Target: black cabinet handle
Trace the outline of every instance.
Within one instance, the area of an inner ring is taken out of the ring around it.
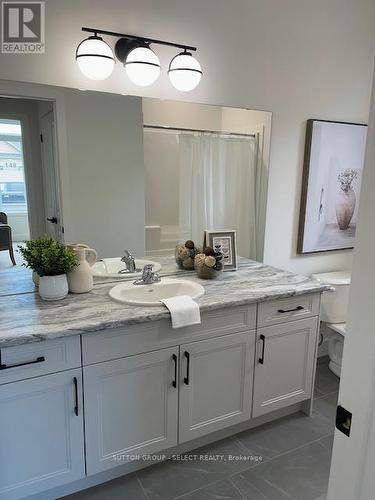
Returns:
[[[260,336],[260,340],[262,340],[262,352],[261,356],[258,361],[259,361],[260,364],[264,364],[265,345],[265,337],[262,333]]]
[[[190,356],[189,352],[185,351],[184,354],[184,355],[186,358],[187,362],[186,373],[186,377],[184,377],[184,383],[187,385],[189,385],[190,377]]]
[[[45,357],[43,356],[37,358],[37,359],[30,361],[17,364],[10,365],[2,364],[1,361],[1,352],[0,354],[0,370],[4,370],[29,365],[40,363],[45,361]]]
[[[288,313],[297,311],[302,310],[305,308],[302,306],[297,306],[296,308],[284,310],[285,309],[279,309],[278,312],[281,313]]]
[[[74,411],[75,415],[77,416],[79,415],[78,398],[78,382],[77,377],[73,377],[74,391],[75,402]]]
[[[177,357],[175,353],[174,355],[173,353],[172,358],[174,362],[174,380],[172,381],[172,385],[175,389],[177,386]]]

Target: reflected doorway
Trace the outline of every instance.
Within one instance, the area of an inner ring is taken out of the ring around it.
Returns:
[[[5,225],[10,228],[11,245],[13,249],[17,268],[23,263],[16,247],[26,240],[33,239],[46,235],[62,240],[62,229],[60,213],[60,201],[56,159],[56,148],[54,110],[53,102],[33,99],[23,99],[4,97],[0,97],[0,211],[2,215],[3,233],[9,241],[9,235],[5,235],[6,231]],[[0,271],[14,268],[11,256],[5,251],[0,251]],[[5,250],[6,244],[1,244],[1,250]]]

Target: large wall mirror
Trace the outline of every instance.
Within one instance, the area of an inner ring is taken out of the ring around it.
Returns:
[[[177,242],[191,239],[202,245],[204,230],[237,230],[238,255],[262,261],[263,253],[272,113],[244,109],[179,102],[28,84],[10,85],[4,81],[0,86],[0,235],[0,294],[28,292],[32,284],[16,249],[25,240],[46,234],[69,243],[83,243],[97,250],[99,259],[121,258],[128,249],[136,256],[165,261],[172,255]],[[7,225],[11,227],[15,266],[12,261],[12,253],[2,229]]]

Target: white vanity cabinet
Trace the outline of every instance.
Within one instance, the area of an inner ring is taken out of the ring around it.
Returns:
[[[85,423],[88,474],[93,474],[133,460],[135,455],[152,454],[228,426],[250,419],[251,410],[255,332],[246,332],[182,345],[84,367]]]
[[[0,428],[1,432],[0,453],[0,499],[8,500],[17,499],[77,480],[85,476],[82,391],[81,368],[10,383],[0,386]]]
[[[253,418],[307,399],[312,398],[314,368],[316,359],[315,355],[317,339],[318,317],[303,319],[257,329],[257,354],[255,362],[253,406]]]
[[[178,348],[174,347],[84,367],[85,415],[86,449],[87,471],[89,475],[132,461],[135,455],[151,454],[177,444],[178,403]]]
[[[215,310],[202,313],[202,324],[176,330],[172,329],[169,321],[133,325],[126,328],[110,331],[106,337],[101,332],[83,337],[83,361],[87,363],[83,368],[85,403],[85,429],[87,474],[91,475],[134,460],[135,455],[153,454],[210,433],[250,419],[251,413],[256,321],[256,305]],[[106,341],[103,349],[103,337]]]
[[[80,479],[81,490],[99,472],[101,480],[118,472],[108,470],[123,465],[141,463],[153,454],[186,451],[190,446],[199,447],[199,439],[216,432],[218,436],[261,423],[265,419],[251,420],[268,413],[279,410],[298,403],[291,411],[308,408],[304,402],[312,399],[318,334],[320,293],[315,293],[252,304],[215,309],[203,312],[201,324],[174,330],[168,320],[150,321],[83,335],[4,348],[0,350],[0,500],[14,500],[55,488],[51,497],[59,497],[62,486]],[[124,473],[124,468],[119,468],[119,475]]]
[[[209,340],[180,345],[180,395],[179,418],[179,443],[185,442],[209,433],[250,419],[251,415],[252,391],[254,359],[254,347],[255,331],[237,334],[229,335]]]

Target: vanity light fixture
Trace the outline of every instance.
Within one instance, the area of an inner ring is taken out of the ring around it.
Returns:
[[[78,46],[76,52],[76,61],[82,73],[89,78],[95,80],[103,80],[109,77],[114,69],[115,59],[111,48],[95,31],[94,35],[89,37],[81,42]]]
[[[140,86],[149,86],[157,80],[161,72],[160,59],[150,47],[151,44],[163,45],[178,48],[183,50],[173,58],[169,66],[168,72],[171,83],[177,90],[186,91],[193,90],[199,84],[202,74],[201,65],[191,54],[198,48],[181,44],[148,38],[91,28],[83,27],[82,31],[94,34],[82,42],[81,42],[76,51],[76,59],[79,67],[84,75],[91,79],[100,80],[107,78],[113,71],[115,60],[111,47],[98,35],[105,35],[118,38],[115,47],[115,54],[117,59],[124,64],[125,70],[130,80]]]
[[[177,90],[184,91],[190,91],[197,87],[201,79],[202,73],[201,67],[199,63],[192,55],[192,54],[185,49],[184,51],[174,57],[170,63],[168,72],[171,83]]]
[[[161,69],[159,59],[146,42],[135,40],[129,40],[125,38],[121,38],[116,42],[115,49],[115,53],[117,57],[124,65],[127,74],[130,80],[137,85],[142,86],[148,86],[155,82],[160,75]]]

